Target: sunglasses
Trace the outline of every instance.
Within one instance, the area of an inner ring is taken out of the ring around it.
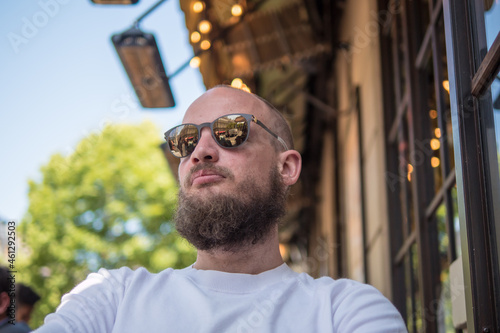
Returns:
[[[169,145],[170,151],[173,155],[179,158],[189,156],[194,150],[201,136],[201,130],[205,127],[210,127],[213,138],[218,145],[224,148],[236,148],[243,144],[248,138],[250,131],[250,123],[253,122],[257,124],[277,139],[283,146],[286,152],[288,148],[284,140],[267,128],[261,121],[257,120],[255,116],[248,114],[230,114],[219,117],[210,123],[203,123],[199,125],[187,123],[177,126],[165,132],[165,139]]]

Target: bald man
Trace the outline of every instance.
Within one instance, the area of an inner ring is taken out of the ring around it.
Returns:
[[[102,269],[93,274],[63,297],[57,312],[46,317],[44,326],[38,332],[347,332],[406,332],[404,322],[395,307],[373,287],[346,279],[334,280],[327,277],[315,279],[308,275],[295,273],[284,263],[279,251],[278,223],[285,213],[287,189],[298,180],[301,168],[301,155],[294,149],[291,131],[281,114],[270,104],[258,96],[226,86],[218,86],[203,94],[187,110],[182,124],[164,133],[171,153],[180,159],[179,171],[180,189],[175,222],[178,232],[198,249],[197,260],[192,266],[178,270],[168,268],[155,275],[142,268],[133,271],[127,268],[112,270]]]

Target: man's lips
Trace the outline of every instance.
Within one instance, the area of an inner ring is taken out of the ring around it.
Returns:
[[[191,184],[194,185],[201,185],[209,183],[212,183],[220,181],[226,177],[216,171],[212,170],[208,170],[204,169],[205,170],[200,170],[192,174],[191,179]]]

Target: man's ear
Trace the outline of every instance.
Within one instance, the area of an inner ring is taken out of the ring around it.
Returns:
[[[289,150],[280,154],[279,160],[280,164],[280,173],[282,177],[284,185],[290,186],[296,183],[299,177],[301,171],[302,161],[301,156],[299,152],[295,150]]]
[[[9,305],[10,305],[10,298],[7,292],[1,292],[0,295],[0,315],[5,314]]]

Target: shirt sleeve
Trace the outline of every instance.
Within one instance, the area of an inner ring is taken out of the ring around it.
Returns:
[[[55,313],[48,315],[44,321],[44,325],[34,332],[41,333],[77,333],[110,332],[112,331],[117,309],[123,297],[129,276],[133,272],[128,268],[124,267],[117,270],[111,270],[101,269],[96,273],[91,273],[86,279],[67,294],[63,296],[60,304]]]
[[[346,284],[341,293],[333,301],[333,305],[336,309],[333,320],[334,324],[335,332],[364,333],[364,332],[379,333],[403,333],[408,332],[405,324],[399,312],[389,300],[385,297],[375,288],[367,284],[363,284],[348,280],[344,280]]]

